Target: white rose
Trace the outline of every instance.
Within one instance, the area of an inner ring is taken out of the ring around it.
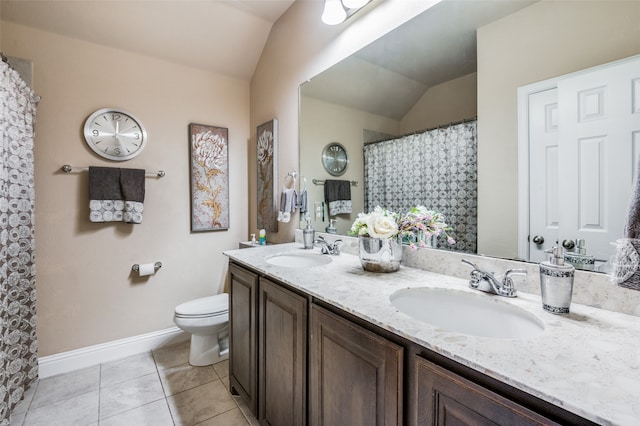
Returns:
[[[367,230],[370,237],[376,238],[387,239],[392,237],[396,235],[398,230],[397,224],[394,218],[390,216],[385,216],[381,214],[371,214],[367,222]]]

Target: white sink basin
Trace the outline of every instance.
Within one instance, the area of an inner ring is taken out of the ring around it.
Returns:
[[[476,294],[457,290],[436,288],[411,288],[397,291],[390,296],[391,303],[400,311],[418,320],[444,330],[482,337],[517,339],[526,339],[541,334],[544,330],[544,324],[533,315],[522,309],[500,300],[499,297],[483,293]]]
[[[330,263],[332,260],[330,256],[317,253],[301,252],[286,252],[288,253],[277,254],[266,258],[266,262],[278,266],[296,268],[306,268],[325,265]]]

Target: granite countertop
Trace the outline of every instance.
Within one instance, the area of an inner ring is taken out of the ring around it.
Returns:
[[[499,302],[510,303],[530,312],[545,325],[544,332],[532,338],[515,340],[509,339],[479,337],[442,330],[412,318],[396,309],[390,302],[390,295],[400,289],[416,287],[436,287],[485,294],[468,288],[467,280],[404,266],[398,272],[386,274],[372,273],[363,270],[357,256],[346,254],[331,257],[331,263],[309,268],[295,268],[272,265],[265,260],[269,257],[281,253],[319,253],[319,249],[305,250],[297,243],[285,244],[227,251],[225,255],[234,260],[398,335],[496,379],[599,424],[626,425],[640,425],[640,317],[632,316],[573,303],[570,315],[554,315],[542,310],[540,296],[519,292],[518,298],[500,298]],[[517,289],[517,276],[514,280]]]

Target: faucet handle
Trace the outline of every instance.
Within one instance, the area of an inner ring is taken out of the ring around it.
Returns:
[[[472,267],[473,269],[470,273],[470,277],[469,286],[472,288],[476,289],[479,287],[480,283],[484,276],[483,274],[478,267],[478,266],[471,262],[465,259],[461,259],[461,262],[466,264]]]
[[[510,297],[516,297],[516,292],[511,275],[527,275],[527,271],[523,269],[510,269],[505,272],[502,282],[502,286],[501,291],[503,296]]]
[[[333,247],[331,251],[333,255],[340,255],[340,245],[344,242],[340,239],[338,239],[334,241],[332,247]]]
[[[465,259],[461,259],[461,262],[466,264],[470,266],[475,270],[479,270],[478,266],[471,262]]]
[[[511,275],[527,275],[527,270],[523,269],[509,269],[505,272],[504,277],[504,279],[510,278]]]

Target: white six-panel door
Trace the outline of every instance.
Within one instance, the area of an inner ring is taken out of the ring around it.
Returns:
[[[563,204],[567,202],[567,208],[560,208],[560,219],[559,241],[581,238],[587,242],[588,253],[599,259],[608,260],[615,251],[611,243],[622,236],[628,210],[631,191],[637,159],[637,148],[634,144],[639,142],[640,122],[637,93],[640,82],[640,60],[612,66],[560,81],[558,87],[559,116],[560,120],[559,137],[561,144],[559,159],[567,184],[560,185],[559,197]]]
[[[530,94],[528,100],[529,120],[529,260],[538,262],[547,258],[542,252],[555,244],[583,239],[587,241],[587,253],[607,262],[615,250],[611,243],[622,236],[640,152],[640,58],[630,59],[558,80],[557,88]],[[544,244],[535,244],[534,237],[544,237]]]

